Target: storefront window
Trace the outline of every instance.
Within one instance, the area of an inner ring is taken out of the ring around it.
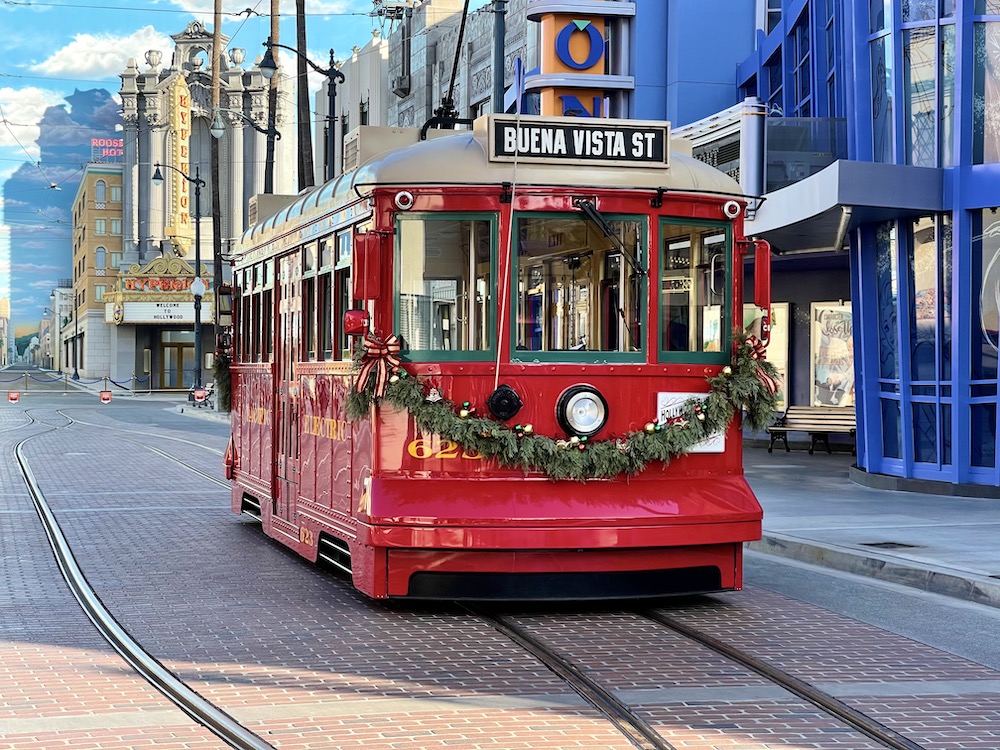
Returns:
[[[972,380],[995,380],[998,374],[998,353],[1000,349],[1000,217],[990,211],[973,212],[972,273],[972,289],[978,292],[978,304],[972,306],[974,319],[969,322],[972,335]]]
[[[946,382],[952,379],[952,282],[953,276],[952,265],[953,261],[951,216],[945,215],[941,219],[939,244],[940,260],[939,302],[941,334],[941,380]]]
[[[876,272],[879,332],[880,378],[898,380],[899,374],[897,354],[897,299],[898,295],[896,230],[893,223],[887,221],[876,228]]]
[[[872,134],[873,162],[892,163],[894,159],[893,136],[892,67],[891,43],[888,37],[881,37],[870,42],[872,114],[873,121]]]
[[[908,259],[908,280],[910,287],[910,306],[909,315],[910,339],[911,379],[915,381],[928,381],[937,380],[937,358],[936,354],[937,324],[937,243],[935,218],[925,217],[911,223],[911,252]]]
[[[890,16],[891,0],[869,0],[870,32],[875,33],[885,30],[888,26],[890,22]]]
[[[995,467],[996,409],[996,404],[974,404],[970,406],[971,414],[971,465],[981,467]]]
[[[1000,23],[976,23],[974,27],[974,68],[973,73],[974,85],[973,108],[973,164],[995,163],[1000,161]]]
[[[907,163],[918,166],[935,166],[936,128],[937,124],[935,83],[936,67],[936,56],[935,27],[926,27],[903,32],[904,54],[904,68],[906,72],[906,87],[904,104],[906,112]]]
[[[915,22],[932,20],[936,20],[938,0],[902,0],[902,20],[904,23],[909,22]]]
[[[935,405],[930,403],[912,403],[912,411],[914,438],[914,461],[928,463],[937,463],[937,422]]]
[[[882,415],[883,445],[883,455],[888,458],[901,458],[901,450],[902,436],[900,414],[900,404],[897,400],[881,399]]]
[[[955,130],[954,126],[955,96],[955,25],[944,25],[940,27],[941,38],[940,69],[939,73],[940,87],[939,129],[940,149],[940,165],[944,167],[954,166]]]

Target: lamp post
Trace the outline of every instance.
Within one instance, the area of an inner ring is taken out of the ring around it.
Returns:
[[[165,164],[156,163],[154,173],[151,179],[154,184],[158,186],[162,185],[164,181],[161,166],[173,170],[190,183],[194,185],[195,199],[195,278],[191,286],[191,290],[194,297],[194,323],[195,355],[194,388],[200,389],[202,384],[202,372],[201,302],[206,289],[201,277],[200,232],[200,221],[201,217],[200,204],[201,188],[207,184],[200,177],[200,168],[196,165],[194,178],[188,175],[178,168]]]
[[[78,320],[78,299],[76,291],[74,289],[74,306],[73,311],[74,327],[73,350],[73,373],[70,378],[76,381],[80,379],[78,368],[78,339],[79,335]]]
[[[345,75],[335,67],[334,50],[330,48],[330,61],[329,68],[325,69],[318,66],[295,48],[271,42],[269,37],[263,44],[267,49],[259,66],[262,75],[267,79],[271,79],[277,70],[277,64],[272,51],[274,47],[289,50],[302,59],[314,70],[327,78],[328,107],[327,118],[326,149],[326,181],[332,180],[335,175],[334,155],[335,149],[335,116],[336,84],[345,82]]]

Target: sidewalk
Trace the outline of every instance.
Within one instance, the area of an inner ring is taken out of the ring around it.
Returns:
[[[748,544],[749,549],[884,580],[1000,608],[1000,500],[944,496],[861,487],[848,479],[848,470],[856,459],[847,453],[809,455],[805,450],[767,452],[766,448],[748,447],[744,450],[745,475],[764,509],[763,540]]]

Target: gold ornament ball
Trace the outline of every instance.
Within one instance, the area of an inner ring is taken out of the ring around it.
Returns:
[[[648,433],[652,433],[655,431],[655,427],[656,425],[652,422],[650,422],[645,425],[645,431]]]
[[[459,417],[464,419],[469,417],[470,412],[466,409],[461,409],[459,413]]]
[[[730,375],[732,372],[732,368],[728,365],[727,365],[723,367],[722,372],[725,375]]]
[[[389,383],[397,383],[400,379],[398,375],[394,374],[389,378]]]
[[[529,423],[523,426],[523,430],[524,434],[532,434],[533,432],[533,425]]]
[[[577,436],[572,436],[569,441],[571,445],[576,445],[580,443],[580,438]]]

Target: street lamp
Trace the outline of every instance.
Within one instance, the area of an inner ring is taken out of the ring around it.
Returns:
[[[80,379],[78,368],[78,339],[79,335],[78,320],[78,300],[76,290],[73,290],[74,304],[73,312],[74,326],[73,351],[73,361],[74,369],[70,379],[76,380]]]
[[[206,182],[200,178],[200,169],[196,164],[195,171],[195,177],[191,177],[178,168],[165,164],[156,163],[154,173],[151,179],[155,186],[161,186],[164,181],[161,166],[175,171],[194,186],[195,198],[195,278],[191,286],[191,290],[194,296],[194,314],[195,362],[194,388],[200,389],[202,384],[202,346],[201,323],[201,301],[206,289],[201,277],[200,232],[200,202],[201,188],[206,186]]]
[[[263,128],[258,125],[249,117],[240,111],[226,108],[216,108],[215,113],[211,122],[209,129],[212,136],[217,139],[221,139],[225,133],[225,124],[221,116],[222,112],[233,114],[240,117],[256,131],[265,135],[272,135],[277,139],[281,139],[281,134],[275,127],[273,123],[269,123],[267,128]]]
[[[273,47],[289,50],[305,61],[313,70],[327,77],[328,108],[327,117],[326,150],[326,181],[332,180],[335,175],[334,155],[335,147],[335,116],[336,84],[345,82],[345,75],[335,67],[334,50],[330,48],[330,63],[328,69],[321,68],[295,48],[271,42],[270,37],[262,44],[267,48],[259,67],[262,74],[266,79],[271,79],[278,68],[272,51]]]

